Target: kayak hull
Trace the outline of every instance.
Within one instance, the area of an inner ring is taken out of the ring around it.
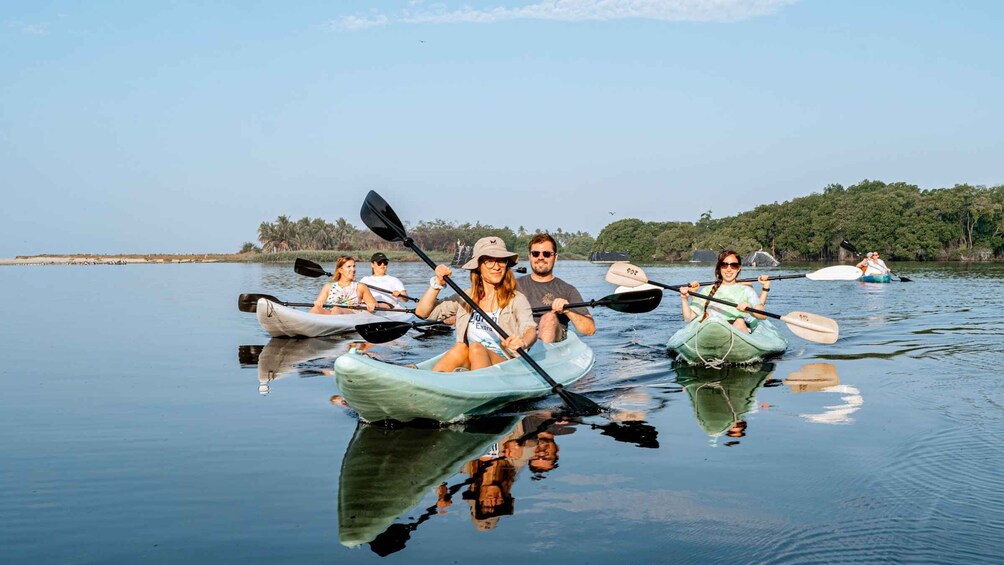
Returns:
[[[718,317],[710,317],[703,322],[696,320],[689,323],[674,334],[667,344],[670,354],[679,361],[691,364],[717,365],[722,364],[749,364],[781,355],[787,349],[787,339],[767,320],[757,320],[752,332],[748,334],[735,328],[733,325]]]
[[[261,327],[273,337],[321,337],[355,332],[355,325],[377,322],[411,322],[413,317],[409,312],[399,312],[371,313],[364,311],[355,314],[333,315],[314,314],[281,305],[261,297],[256,304],[256,314]]]
[[[865,275],[861,276],[859,280],[862,282],[873,283],[891,283],[891,275],[887,273],[886,274],[876,275]]]
[[[411,368],[383,362],[353,350],[335,360],[334,370],[338,387],[349,406],[365,421],[374,422],[388,420],[404,422],[421,419],[450,423],[463,420],[470,416],[489,414],[514,401],[544,397],[552,393],[551,387],[520,357],[479,370],[448,373],[438,373],[431,370],[441,356],[434,357]],[[531,350],[530,355],[557,383],[567,386],[579,380],[590,371],[595,361],[594,352],[573,333],[569,333],[567,340],[554,344],[537,343]]]

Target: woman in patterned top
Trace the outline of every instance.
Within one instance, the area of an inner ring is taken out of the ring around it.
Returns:
[[[363,305],[367,311],[372,312],[377,308],[377,302],[365,284],[355,282],[355,261],[351,257],[341,256],[337,259],[335,272],[331,280],[324,285],[313,304],[310,312],[317,314],[331,314],[335,315],[356,313],[360,310],[345,307]]]

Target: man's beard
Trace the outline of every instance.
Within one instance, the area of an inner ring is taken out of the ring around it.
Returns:
[[[546,276],[551,274],[554,268],[550,268],[545,264],[531,263],[531,267],[534,273],[542,276]],[[540,270],[545,269],[547,270]]]

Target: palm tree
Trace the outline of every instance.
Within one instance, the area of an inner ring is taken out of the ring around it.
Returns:
[[[277,251],[278,241],[278,236],[276,228],[274,224],[267,222],[262,222],[258,229],[258,240],[262,245],[262,251],[271,253]]]
[[[348,249],[350,246],[351,237],[359,230],[343,218],[339,217],[334,226],[334,236],[336,248],[341,249]]]
[[[295,236],[295,224],[285,215],[280,215],[277,219],[275,224],[276,232],[276,249],[279,251],[289,251],[291,243]]]
[[[316,218],[311,222],[310,229],[314,249],[330,249],[334,248],[335,236],[335,227],[321,218]]]

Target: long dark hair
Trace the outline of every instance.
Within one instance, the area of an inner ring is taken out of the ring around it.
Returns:
[[[724,249],[718,256],[715,269],[715,274],[716,280],[708,296],[713,298],[723,281],[723,278],[721,272],[722,264],[729,255],[732,255],[736,257],[737,261],[741,263],[739,256],[733,249]],[[701,319],[702,323],[709,315],[710,300],[705,300],[704,313]]]

